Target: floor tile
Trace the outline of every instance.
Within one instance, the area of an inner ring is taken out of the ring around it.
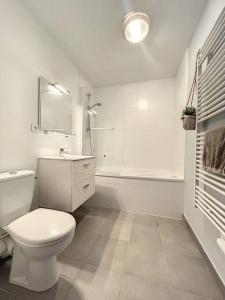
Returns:
[[[108,218],[112,212],[112,210],[107,208],[101,208],[86,206],[82,206],[77,210],[84,213],[85,213],[85,215],[95,216],[104,217]]]
[[[66,257],[65,259],[60,260],[60,257],[58,260],[58,269],[61,276],[62,277],[72,282],[74,281],[80,269],[83,267],[84,263],[74,259],[70,257]]]
[[[82,218],[76,228],[75,234],[86,232],[92,233],[94,234],[98,234],[104,226],[107,220],[107,219],[103,217],[86,215],[86,216]]]
[[[77,225],[79,224],[80,220],[86,216],[86,211],[87,210],[83,209],[83,207],[81,207],[79,208],[72,213],[72,214],[74,217],[76,221]]]
[[[99,237],[99,238],[92,249],[88,258],[87,257],[87,262],[98,267],[106,268],[115,271],[119,272],[123,272],[125,267],[125,261],[128,243],[123,241],[116,240],[110,239],[103,237]]]
[[[91,265],[86,265],[78,274],[78,275],[65,300],[118,300],[119,293],[120,287],[120,276],[116,273],[112,271],[95,267]]]
[[[170,290],[167,288],[156,285],[150,284],[149,281],[138,277],[126,275],[123,275],[121,279],[121,288],[119,298],[119,300],[173,300],[171,294]]]
[[[53,287],[47,291],[39,293],[37,292],[33,292],[26,289],[21,289],[18,293],[17,291],[15,298],[12,300],[16,299],[14,300],[65,300],[67,294],[71,286],[71,283],[63,278],[60,278],[57,284]]]
[[[167,236],[167,238],[162,237],[162,246],[165,251],[165,253],[172,254],[180,254],[187,255],[195,257],[202,258],[202,255],[196,244],[194,242],[190,236],[186,235],[181,236],[177,235],[176,237]]]
[[[5,291],[1,290],[0,291],[0,300],[13,300],[14,298],[15,297],[11,294]]]
[[[115,239],[128,242],[129,241],[130,241],[132,226],[132,222],[120,221],[121,220],[118,221],[114,219],[109,219],[107,221],[102,229],[99,234],[102,236],[109,237],[107,238]]]
[[[134,214],[134,223],[143,224],[153,226],[158,226],[158,217],[154,216],[147,215],[141,214]]]
[[[176,300],[209,300],[209,298],[207,298],[195,295],[191,293],[186,292],[177,290],[173,290],[172,293],[173,298],[171,299]]]
[[[89,254],[90,251],[96,241],[98,237],[98,235],[92,233],[86,232],[77,232],[75,231],[74,239],[73,240],[69,247],[62,253],[57,258],[61,261],[65,260],[68,257],[70,257],[72,261],[77,259],[78,260],[85,261],[85,260]]]
[[[133,222],[134,216],[132,213],[119,211],[111,211],[111,214],[110,212],[109,218],[114,219],[118,220],[116,221],[129,222]]]
[[[151,226],[139,223],[134,223],[133,225],[130,243],[136,245],[137,245],[141,248],[146,248],[146,252],[147,250],[148,249],[162,249],[162,245],[159,227],[155,226]]]
[[[159,222],[159,225],[162,242],[163,248],[170,253],[170,252],[174,252],[180,254],[184,254],[192,256],[202,257],[201,253],[196,244],[191,234],[184,223],[185,222],[172,220],[166,222],[165,219],[163,223]]]
[[[130,245],[127,251],[126,264],[125,273],[129,275],[133,275],[141,277],[145,279],[149,280],[149,282],[153,284],[157,284],[161,286],[168,286],[168,279],[167,274],[166,263],[165,258],[163,252],[159,250],[145,249],[140,248],[139,245]]]
[[[179,289],[201,296],[211,299],[216,300],[222,300],[223,298],[204,260],[200,258],[183,255],[173,254],[175,255],[166,255],[167,264],[169,273],[169,277],[171,281],[172,285],[175,289]]]
[[[161,217],[157,217],[158,222],[159,226],[166,226],[177,227],[181,229],[182,230],[188,230],[187,224],[183,221],[185,220],[171,218]]]

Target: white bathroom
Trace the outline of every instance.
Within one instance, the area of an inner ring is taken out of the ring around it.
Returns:
[[[66,300],[225,300],[225,49],[225,0],[219,0],[91,0],[0,0],[0,230],[0,300],[28,300],[33,299]]]

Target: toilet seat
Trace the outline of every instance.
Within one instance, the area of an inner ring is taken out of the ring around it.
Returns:
[[[26,245],[32,247],[44,246],[46,245],[53,244],[62,239],[66,238],[68,235],[73,234],[76,223],[73,217],[67,213],[53,210],[49,209],[39,208],[17,219],[10,224],[8,226],[7,230],[14,240],[20,244]]]

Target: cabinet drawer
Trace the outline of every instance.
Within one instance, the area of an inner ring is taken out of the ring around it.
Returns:
[[[72,211],[74,211],[76,209],[83,203],[92,196],[95,192],[95,178],[94,176],[84,181],[76,186],[75,185],[72,189]]]
[[[85,180],[95,175],[96,159],[89,159],[85,160],[75,161],[73,162],[72,171],[72,184],[73,186],[84,181]]]

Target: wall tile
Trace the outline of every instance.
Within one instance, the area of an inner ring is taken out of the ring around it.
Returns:
[[[103,106],[99,108],[99,114],[94,120],[94,127],[115,127],[115,132],[109,131],[93,133],[94,147],[95,153],[98,158],[98,166],[104,168],[108,168],[114,164],[118,167],[141,168],[154,170],[158,169],[163,170],[173,170],[177,155],[176,151],[182,150],[182,147],[176,147],[176,139],[174,134],[176,109],[175,104],[175,83],[174,79],[165,79],[161,80],[149,81],[131,84],[95,88],[95,95],[96,101],[101,101]],[[107,158],[103,157],[105,153]]]

